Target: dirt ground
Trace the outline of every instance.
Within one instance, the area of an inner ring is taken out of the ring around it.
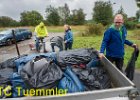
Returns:
[[[0,49],[0,62],[2,62],[10,58],[17,57],[18,56],[16,48],[14,44],[10,46],[1,46]],[[27,54],[36,53],[35,50],[30,50],[29,44],[32,43],[34,43],[34,38],[35,40],[34,36],[30,39],[18,42],[19,52],[20,50],[20,55]],[[63,37],[64,35],[64,33],[51,33],[48,35],[50,36],[45,39],[46,43],[46,49],[51,52],[50,42],[49,41],[51,40],[49,39],[55,36],[59,36]]]

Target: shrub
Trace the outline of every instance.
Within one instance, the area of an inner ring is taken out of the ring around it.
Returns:
[[[137,39],[140,40],[140,30],[134,30],[132,34],[133,34],[132,37]]]
[[[127,21],[125,24],[126,28],[129,29],[135,29],[136,27],[136,22],[131,21]]]
[[[103,34],[104,26],[101,24],[87,24],[86,27],[85,32],[81,34],[84,36],[98,35],[99,35]]]
[[[137,24],[136,27],[137,28],[139,29],[140,28],[140,24]]]

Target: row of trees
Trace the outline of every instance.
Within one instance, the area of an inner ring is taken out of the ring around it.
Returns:
[[[20,21],[18,22],[9,17],[5,16],[1,16],[0,19],[0,27],[11,26],[36,26],[40,22],[42,21],[48,25],[64,25],[65,23],[75,25],[83,25],[85,22],[85,18],[86,14],[82,11],[84,10],[80,8],[81,9],[75,9],[71,11],[70,10],[67,4],[64,4],[66,5],[56,8],[51,6],[51,5],[47,7],[45,11],[46,13],[46,18],[44,19],[42,15],[37,11],[33,10],[34,11],[25,11],[20,14]]]
[[[45,14],[46,12],[46,18],[44,19],[42,15],[39,12],[35,11],[25,11],[20,14],[20,21],[18,22],[9,17],[5,16],[1,16],[0,19],[0,27],[13,26],[36,26],[39,22],[44,21],[45,24],[50,25],[62,25],[66,23],[72,25],[81,25],[85,24],[85,18],[86,14],[84,12],[82,8],[78,9],[70,10],[68,5],[66,4],[63,6],[59,6],[61,7],[56,8],[52,6],[51,5],[46,7]],[[97,1],[96,3],[95,1],[95,6],[94,6],[92,15],[92,19],[91,21],[95,23],[102,23],[104,25],[110,25],[108,24],[112,23],[113,17],[113,11],[111,2],[107,1],[108,2],[102,1]],[[127,19],[128,21],[127,14],[125,14],[123,9],[121,6],[117,13],[120,13],[124,15],[126,21]],[[138,16],[136,18],[138,19],[140,15],[139,13],[140,11],[138,11],[136,15]]]

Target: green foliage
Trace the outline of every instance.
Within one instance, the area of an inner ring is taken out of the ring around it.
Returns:
[[[125,24],[126,28],[129,29],[135,29],[136,27],[136,22],[132,21],[126,21]]]
[[[140,0],[136,0],[137,5],[140,9]]]
[[[21,18],[20,16],[21,22],[20,20],[21,24],[21,25],[26,26],[34,26],[38,25],[42,20],[43,22],[43,17],[42,16],[39,12],[32,10],[34,11],[25,11],[21,13]]]
[[[69,7],[65,2],[65,5],[63,6],[58,7],[57,11],[58,9],[58,13],[60,17],[60,25],[64,25],[66,22],[67,24],[70,16],[70,11]]]
[[[20,24],[18,22],[7,16],[1,16],[0,19],[0,27],[9,27],[18,26]]]
[[[59,25],[60,21],[60,17],[56,8],[55,8],[50,5],[50,6],[46,8],[46,14],[47,14],[46,18],[49,25]]]
[[[63,8],[63,6],[56,8],[55,8],[50,5],[50,6],[46,8],[47,20],[48,24],[53,25],[62,25],[66,24],[77,25],[81,25],[85,24],[85,17],[86,13],[85,15],[82,8],[81,10],[81,8],[77,10],[77,9],[72,10],[72,11],[71,15],[70,12],[69,8],[67,4],[65,4]]]
[[[109,2],[102,1],[98,1],[96,2],[95,3],[95,7],[93,9],[93,20],[94,20],[98,23],[102,23],[103,25],[107,25],[111,23],[112,22],[112,18],[113,14],[112,6],[111,2],[107,1]]]
[[[131,38],[136,38],[134,39],[140,40],[140,30],[134,30],[131,34]]]
[[[140,29],[140,24],[136,24],[136,28]]]
[[[102,35],[103,34],[104,26],[100,23],[98,24],[87,24],[86,26],[85,33],[81,34],[84,36],[98,35]]]
[[[70,15],[69,24],[76,25],[83,25],[85,22],[85,15],[87,14],[84,14],[83,9],[79,8],[81,9],[75,10],[77,9],[72,10],[72,14]]]
[[[140,16],[140,11],[139,9],[136,13],[136,17],[139,22]]]

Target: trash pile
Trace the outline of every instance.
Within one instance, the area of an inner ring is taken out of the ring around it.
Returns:
[[[67,51],[62,51],[58,53],[53,52],[51,53],[42,53],[38,54],[24,55],[19,58],[13,58],[6,61],[2,63],[0,63],[0,93],[0,98],[11,98],[27,96],[39,96],[60,95],[65,95],[68,93],[80,92],[111,88],[111,81],[106,72],[103,68],[98,57],[98,53],[95,49],[91,48],[87,49],[78,49]]]

